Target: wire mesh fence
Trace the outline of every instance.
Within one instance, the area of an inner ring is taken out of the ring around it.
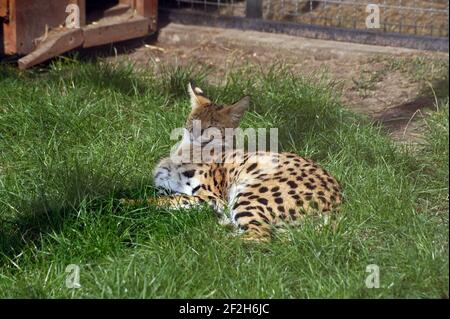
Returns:
[[[253,4],[259,2],[260,12],[255,15],[265,20],[278,21],[287,21],[296,23],[354,29],[367,29],[367,18],[374,11],[368,11],[368,5],[376,5],[379,22],[376,28],[383,32],[390,32],[441,37],[449,37],[449,0],[443,0],[256,0],[252,0]],[[205,12],[221,16],[248,17],[256,17],[249,10],[255,9],[247,4],[248,0],[172,0],[161,3],[162,7]]]

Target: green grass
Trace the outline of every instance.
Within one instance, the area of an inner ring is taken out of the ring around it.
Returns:
[[[138,72],[125,65],[111,66],[100,62],[78,61],[58,61],[42,72],[20,72],[7,67],[0,67],[0,297],[106,297],[110,298],[257,297],[263,298],[372,297],[448,297],[448,98],[440,101],[439,110],[427,119],[426,144],[419,147],[397,147],[379,126],[342,108],[335,88],[325,75],[322,79],[302,78],[277,65],[267,70],[243,69],[232,73],[223,86],[207,85],[204,71],[195,69],[166,68],[163,72]],[[245,94],[252,94],[252,107],[242,123],[242,127],[279,127],[280,149],[294,152],[314,159],[335,175],[343,185],[346,199],[336,228],[326,227],[319,231],[312,221],[269,244],[247,245],[219,225],[209,210],[172,212],[146,207],[130,208],[117,205],[118,198],[154,196],[150,172],[158,159],[166,155],[175,142],[170,140],[169,133],[173,128],[182,126],[190,107],[184,88],[189,78],[195,79],[213,99],[221,103],[231,103]],[[70,263],[80,266],[80,289],[66,289],[66,268]],[[380,268],[380,289],[368,289],[365,285],[368,264],[377,264]]]

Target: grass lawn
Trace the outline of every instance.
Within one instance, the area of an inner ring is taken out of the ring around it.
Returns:
[[[127,65],[113,66],[96,61],[59,60],[47,69],[23,72],[0,66],[0,297],[53,298],[103,297],[112,298],[257,297],[261,298],[408,297],[448,297],[448,162],[449,156],[448,97],[438,101],[438,110],[426,120],[425,142],[418,146],[399,146],[393,143],[380,127],[342,107],[335,86],[325,75],[320,79],[304,78],[278,66],[259,70],[254,67],[231,72],[223,86],[207,85],[204,71],[184,68],[140,72]],[[241,127],[279,127],[280,150],[291,151],[315,160],[338,178],[344,189],[345,202],[339,215],[337,227],[328,227],[318,230],[311,221],[266,245],[245,243],[217,224],[214,215],[208,209],[171,212],[150,207],[121,207],[117,201],[122,197],[142,198],[155,195],[150,174],[158,159],[167,155],[175,142],[170,140],[170,130],[183,125],[190,106],[185,87],[189,78],[195,79],[210,97],[221,103],[231,103],[246,94],[252,95],[251,110],[245,117]],[[66,267],[71,264],[79,265],[81,289],[66,288]],[[368,289],[365,284],[369,264],[378,264],[380,272],[380,289]]]

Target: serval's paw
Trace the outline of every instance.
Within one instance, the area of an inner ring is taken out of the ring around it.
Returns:
[[[122,198],[120,199],[119,200],[119,204],[125,206],[135,205],[135,200],[132,199]]]
[[[262,236],[258,234],[245,234],[240,238],[243,240],[250,243],[266,243],[270,242],[270,236]]]
[[[140,199],[136,199],[120,198],[119,201],[120,205],[127,206],[137,206],[145,204],[145,203],[152,204],[153,199],[144,200]]]
[[[223,216],[218,218],[219,225],[220,225],[227,228],[234,227],[234,226],[230,218],[225,216]]]

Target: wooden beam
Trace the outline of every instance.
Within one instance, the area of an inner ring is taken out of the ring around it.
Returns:
[[[128,5],[133,8],[135,7],[135,1],[139,1],[137,0],[119,0],[119,4],[123,4]]]
[[[86,0],[69,0],[70,3],[77,4],[80,10],[80,26],[85,26],[86,24]]]
[[[116,5],[103,11],[102,17],[108,17],[120,15],[128,12],[131,8],[131,6],[127,4],[122,4],[120,3]]]
[[[150,0],[150,29],[152,32],[156,32],[157,31],[158,15],[158,0]]]
[[[151,30],[155,31],[157,26],[157,20],[158,4],[158,0],[135,0],[135,8],[137,13],[142,16],[145,17],[149,18],[149,31]]]
[[[50,30],[64,24],[67,14],[65,11],[66,6],[70,0],[51,1],[47,0],[8,0],[9,4],[9,11],[8,22],[3,24],[4,42],[4,49],[6,54],[27,54],[35,49],[35,45],[34,40],[46,33],[46,30]]]
[[[84,48],[101,45],[109,43],[121,41],[143,36],[148,35],[148,28],[149,20],[150,19],[138,16],[129,18],[128,20],[120,19],[120,16],[112,17],[96,24],[93,24],[83,27],[84,41],[83,46]]]
[[[8,22],[4,28],[5,53],[9,54],[22,53],[30,53],[19,60],[19,68],[23,69],[30,67],[75,48],[80,47],[86,48],[130,39],[145,36],[156,29],[157,0],[121,0],[119,5],[112,11],[117,14],[126,11],[122,14],[103,18],[89,25],[85,25],[85,13],[86,0],[64,0],[55,4],[47,0],[0,0],[1,4],[8,3],[13,9],[8,10]],[[81,28],[75,29],[68,29],[62,26],[66,19],[65,6],[68,2],[80,5],[80,22]],[[38,14],[37,19],[25,19],[25,13],[33,12],[34,8]],[[52,9],[58,9],[58,14],[46,20],[51,15]],[[45,32],[37,32],[42,26],[45,21]],[[46,8],[35,7],[39,4],[45,4]],[[31,28],[31,34],[24,33]],[[125,10],[129,5],[133,10]],[[31,39],[32,33],[37,35]],[[55,26],[59,21],[61,26]],[[25,6],[32,3],[33,5]]]
[[[7,17],[8,13],[8,0],[0,0],[0,17]]]
[[[16,24],[16,10],[8,10],[7,23],[3,23],[3,53],[8,55],[17,53],[17,38],[16,33],[17,35]],[[9,0],[9,8],[15,8],[16,0]]]
[[[53,57],[61,54],[77,47],[81,46],[83,42],[83,31],[80,29],[65,29],[63,30],[55,30],[49,33],[45,40],[44,40],[38,45],[37,49],[32,52],[19,60],[18,63],[20,69],[25,69],[31,67],[49,59]]]

